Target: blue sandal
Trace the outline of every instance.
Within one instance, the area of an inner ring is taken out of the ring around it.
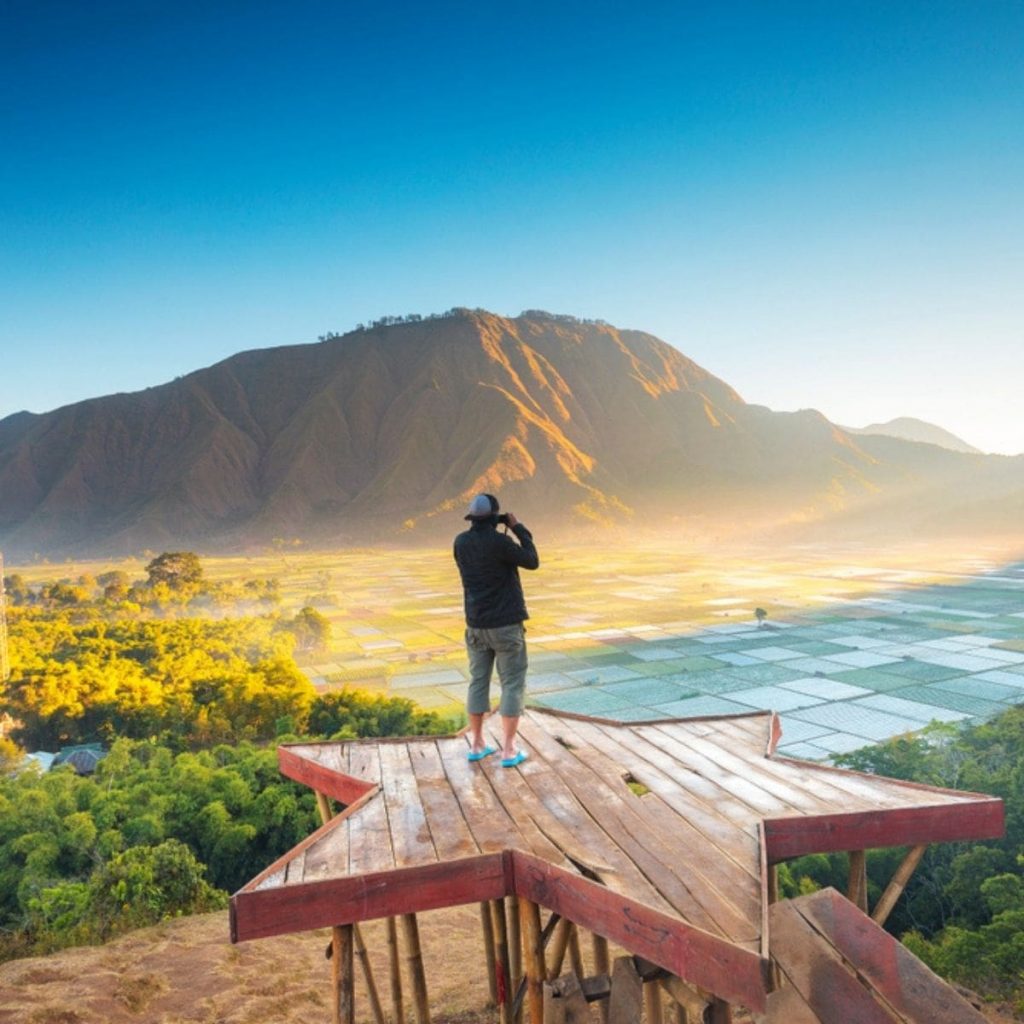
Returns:
[[[502,768],[509,768],[517,766],[526,760],[528,756],[527,753],[521,750],[517,750],[515,754],[510,758],[503,758],[500,763]]]
[[[480,761],[496,752],[496,748],[492,746],[488,746],[478,752],[471,751],[467,753],[467,761],[472,762],[476,762]]]

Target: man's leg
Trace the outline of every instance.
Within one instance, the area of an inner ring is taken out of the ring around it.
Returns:
[[[525,700],[525,685],[528,663],[524,629],[521,623],[491,631],[500,683],[502,688],[500,710],[502,717],[502,730],[503,740],[502,759],[511,759],[517,754],[516,739],[517,731]]]
[[[490,682],[496,654],[486,643],[476,630],[466,628],[466,643],[470,674],[470,680],[467,698],[467,715],[470,729],[472,753],[479,753],[487,746],[483,736],[483,721],[486,714],[490,709]]]

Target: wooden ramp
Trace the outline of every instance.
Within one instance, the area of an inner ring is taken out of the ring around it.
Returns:
[[[772,905],[770,913],[771,955],[782,976],[782,987],[768,997],[766,1014],[758,1020],[767,1024],[983,1024],[984,1017],[897,941],[832,888]]]

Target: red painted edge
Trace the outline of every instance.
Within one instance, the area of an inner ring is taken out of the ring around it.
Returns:
[[[994,797],[953,806],[948,804],[911,808],[886,809],[825,815],[764,819],[764,830],[769,864],[810,853],[823,853],[974,839],[1002,838],[1005,829],[1003,801]]]
[[[236,942],[465,904],[503,897],[509,890],[507,858],[502,852],[465,859],[328,880],[280,886],[264,890],[242,889],[230,899],[231,941]]]
[[[280,745],[277,752],[280,771],[286,776],[347,805],[353,803],[374,787],[374,783],[344,774],[301,755],[285,745]]]
[[[630,899],[604,886],[516,849],[512,854],[514,892],[616,943],[633,954],[637,954],[730,1002],[743,1004],[755,1012],[764,1012],[770,983],[770,962],[757,953],[689,925],[679,919]]]

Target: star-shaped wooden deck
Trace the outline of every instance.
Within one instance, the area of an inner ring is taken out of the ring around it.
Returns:
[[[346,805],[343,811],[232,897],[232,936],[235,941],[481,901],[516,892],[727,1000],[760,1010],[766,1003],[770,946],[767,888],[768,864],[809,853],[995,837],[1003,833],[1003,803],[988,796],[937,789],[774,756],[779,720],[772,713],[629,724],[529,710],[521,720],[520,741],[529,758],[515,769],[501,768],[497,756],[469,764],[465,736],[290,745],[278,749],[283,773]]]

